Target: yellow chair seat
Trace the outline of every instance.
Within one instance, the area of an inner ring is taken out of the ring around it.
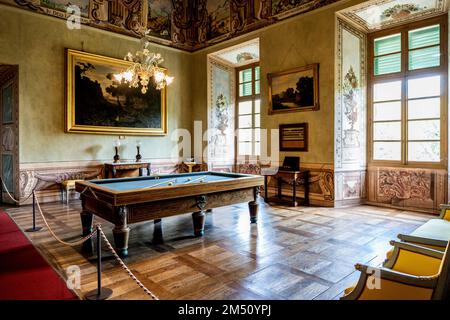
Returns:
[[[76,179],[72,180],[65,180],[61,182],[62,202],[65,199],[67,205],[69,202],[69,191],[71,190],[75,190],[75,183],[78,181],[84,181],[80,179]]]
[[[78,181],[84,181],[79,179],[77,180],[66,180],[60,183],[66,188],[64,189],[74,189],[75,187],[75,183]]]

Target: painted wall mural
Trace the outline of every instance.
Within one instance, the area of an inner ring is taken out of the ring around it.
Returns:
[[[210,94],[208,116],[209,120],[208,127],[209,138],[208,151],[208,164],[213,167],[227,167],[231,168],[234,164],[234,130],[235,126],[234,119],[234,89],[233,70],[211,59],[209,66],[209,78]]]
[[[79,6],[81,15],[80,23],[136,37],[140,37],[146,29],[151,29],[150,34],[155,42],[175,47],[189,51],[193,51],[267,25],[288,17],[310,11],[340,0],[119,0],[115,1],[101,0],[0,0],[0,2],[36,12],[53,16],[63,19],[67,19],[73,14],[66,9],[72,5]]]
[[[365,61],[366,57],[365,34],[353,28],[344,21],[337,19],[336,64],[335,119],[335,180],[336,184],[335,195],[337,205],[358,202],[365,198],[366,156],[366,114],[367,108],[365,100],[366,89],[365,84]]]

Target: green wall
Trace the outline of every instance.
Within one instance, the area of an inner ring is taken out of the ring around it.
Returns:
[[[194,87],[192,97],[194,119],[203,121],[204,129],[206,128],[207,92],[207,55],[230,46],[259,37],[260,41],[260,48],[262,128],[271,129],[278,129],[279,124],[309,122],[309,152],[297,152],[281,153],[280,160],[286,155],[299,155],[304,162],[315,163],[333,164],[334,160],[334,75],[335,53],[335,12],[344,8],[362,2],[358,0],[349,2],[345,1],[332,5],[289,19],[259,30],[245,36],[194,53],[192,69]],[[277,72],[306,65],[319,62],[319,96],[320,110],[312,112],[302,112],[272,115],[268,116],[268,96],[267,73]]]
[[[122,59],[126,53],[139,47],[139,40],[85,26],[78,30],[68,30],[65,20],[46,16],[11,7],[0,5],[0,64],[19,64],[20,144],[20,163],[111,159],[113,154],[113,141],[119,137],[115,135],[101,135],[64,133],[65,87],[65,63],[64,48],[81,50],[83,41],[85,51]],[[139,137],[127,136],[122,142],[127,144],[120,156],[131,159],[135,156],[135,141],[139,138],[142,142],[142,153],[145,158],[169,158],[174,143],[170,140],[170,133],[177,128],[191,128],[189,66],[190,54],[173,49],[155,45],[154,50],[161,53],[165,60],[163,64],[176,79],[168,89],[167,103],[168,107],[168,135],[156,137]]]
[[[135,154],[135,140],[140,139],[143,143],[142,152],[145,158],[169,158],[173,145],[171,134],[175,128],[192,129],[194,120],[203,120],[203,129],[207,129],[207,54],[250,39],[260,37],[262,114],[262,128],[277,129],[279,124],[303,122],[309,122],[309,151],[298,153],[304,162],[334,164],[334,109],[335,11],[362,2],[359,0],[340,2],[278,23],[192,54],[154,44],[154,49],[162,54],[165,60],[163,64],[176,79],[168,89],[168,135],[161,137],[138,137],[127,136],[123,142],[127,145],[121,154],[122,158],[133,159]],[[20,163],[111,159],[113,151],[112,143],[118,136],[64,133],[65,86],[64,79],[64,48],[81,49],[84,42],[84,51],[119,58],[139,47],[139,40],[85,26],[78,30],[68,30],[65,20],[46,16],[7,6],[0,5],[0,63],[19,64],[20,94]],[[319,77],[320,111],[304,112],[268,116],[267,73],[280,71],[312,63],[320,63]]]

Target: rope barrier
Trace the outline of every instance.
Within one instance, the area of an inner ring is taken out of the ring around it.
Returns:
[[[46,227],[55,240],[56,240],[62,244],[69,246],[77,246],[92,238],[98,231],[105,242],[106,245],[122,268],[139,287],[148,295],[154,300],[159,300],[159,298],[148,289],[132,272],[118,255],[101,228],[101,224],[96,224],[94,230],[89,234],[78,240],[72,242],[68,242],[61,239],[56,235],[49,225],[38,200],[35,193],[34,188],[32,192],[25,200],[19,201],[12,197],[5,185],[2,178],[0,177],[1,182],[4,189],[9,196],[12,200],[19,204],[24,202],[30,198],[30,196],[34,195],[34,200],[39,213]],[[93,196],[97,198],[96,194],[93,191],[88,185],[82,192],[83,193],[90,189]],[[102,272],[99,269],[98,272]]]
[[[68,242],[60,239],[53,231],[49,225],[44,215],[38,199],[36,197],[36,205],[45,225],[53,237],[59,242],[65,245],[70,246],[77,246],[83,243],[88,240],[97,232],[97,228],[96,228],[88,235],[76,241],[72,242]]]
[[[85,192],[89,190],[94,197],[95,199],[99,199],[98,198],[96,194],[92,189],[90,186],[86,186],[80,193],[80,194],[84,194]]]
[[[119,263],[122,268],[127,272],[131,279],[135,281],[137,285],[143,289],[145,293],[146,293],[154,300],[159,300],[159,298],[148,289],[145,286],[132,272],[125,264],[121,258],[118,255],[107,238],[100,226],[99,229],[100,233],[106,244],[108,248]]]
[[[15,199],[11,194],[5,184],[3,178],[0,177],[0,179],[2,186],[3,189],[1,190],[4,190],[12,201],[18,204],[21,204],[27,201],[33,194],[35,190],[35,188],[33,188],[32,192],[24,199],[22,200],[18,199],[20,200]]]

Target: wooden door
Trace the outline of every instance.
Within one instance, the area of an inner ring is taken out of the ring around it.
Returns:
[[[19,199],[19,185],[18,181],[19,175],[19,161],[18,136],[19,132],[18,121],[18,67],[9,65],[0,65],[0,132],[1,136],[0,139],[1,144],[0,149],[0,174],[6,187],[14,198]],[[6,193],[2,186],[2,202],[13,203]]]

